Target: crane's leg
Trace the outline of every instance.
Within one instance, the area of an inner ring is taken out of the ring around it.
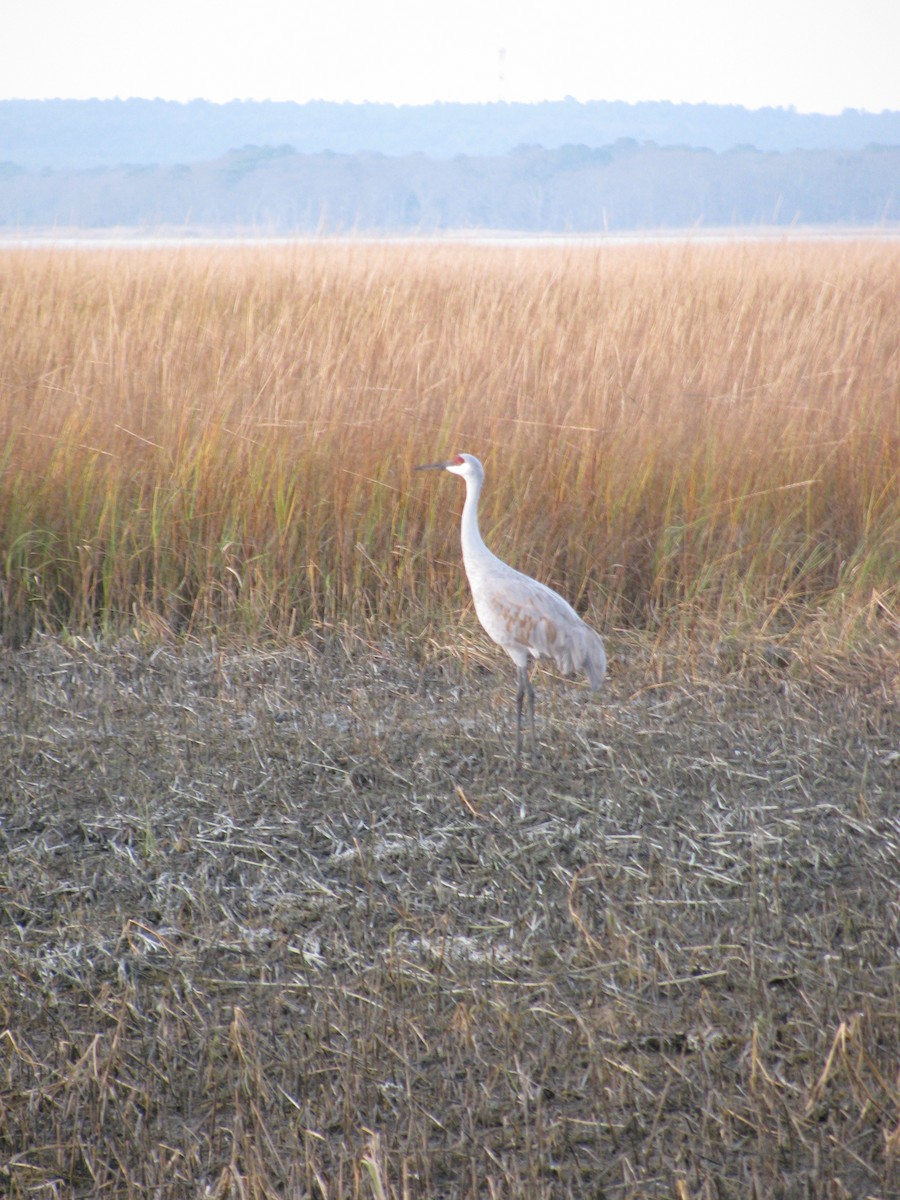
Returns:
[[[528,682],[527,671],[527,665],[517,666],[517,680],[518,684],[516,698],[517,723],[515,760],[516,768],[519,767],[521,759],[522,725],[523,703]]]
[[[516,699],[517,723],[516,748],[516,767],[520,765],[521,758],[523,711],[524,701],[527,696],[530,731],[530,746],[532,759],[535,755],[534,689],[530,681],[528,668],[529,664],[527,659],[524,664],[517,667],[517,679],[518,683]]]
[[[534,710],[535,694],[533,686],[528,675],[528,670],[529,664],[526,664],[526,692],[528,700],[529,717],[530,725],[530,750],[532,761],[535,759],[536,752],[535,733],[535,719]]]

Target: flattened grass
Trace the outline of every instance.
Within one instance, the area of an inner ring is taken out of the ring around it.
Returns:
[[[488,476],[482,525],[498,553],[563,590],[602,627],[688,628],[697,620],[782,632],[813,612],[841,629],[896,613],[900,567],[900,245],[873,240],[857,242],[547,248],[414,245],[319,244],[276,247],[5,251],[0,258],[0,586],[3,631],[16,638],[32,628],[293,633],[315,624],[367,621],[404,624],[437,619],[462,597],[455,516],[462,499],[452,480],[411,478],[412,464],[465,448],[483,458]]]
[[[481,670],[479,638],[465,664],[457,640],[424,662],[417,640],[365,641],[345,631],[271,648],[35,637],[24,650],[0,656],[0,1171],[4,1195],[136,1200],[368,1200],[381,1193],[392,1200],[678,1200],[829,1200],[900,1195],[900,941],[897,674],[876,650],[852,660],[737,663],[708,652],[688,675],[680,657],[624,635],[600,705],[546,682],[539,692],[540,759],[523,774],[511,771],[510,672]]]

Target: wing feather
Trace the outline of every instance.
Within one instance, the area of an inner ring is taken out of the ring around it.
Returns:
[[[525,651],[536,658],[551,658],[564,674],[570,675],[584,670],[594,691],[602,684],[606,670],[606,656],[602,640],[560,595],[545,585],[500,563],[504,569],[486,572],[470,582],[477,615],[489,636],[516,659]]]

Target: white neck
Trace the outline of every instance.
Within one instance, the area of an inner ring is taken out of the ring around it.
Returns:
[[[461,540],[464,563],[468,568],[486,557],[490,558],[494,557],[485,545],[480,532],[478,520],[478,509],[482,480],[474,476],[465,476],[466,497],[461,520]]]

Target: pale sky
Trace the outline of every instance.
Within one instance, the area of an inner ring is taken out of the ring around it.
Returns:
[[[839,112],[847,108],[900,110],[900,0],[577,0],[44,0],[7,0],[0,41],[0,99],[137,97],[225,102],[234,99],[367,101],[414,104],[442,101],[532,101],[552,99],[697,102],[794,107],[801,111]]]

